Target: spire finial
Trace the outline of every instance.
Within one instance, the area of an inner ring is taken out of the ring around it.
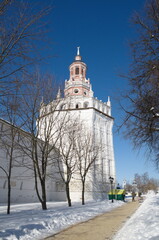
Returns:
[[[80,55],[80,47],[77,47],[77,55],[75,57],[76,62],[77,61],[81,61],[82,57]]]
[[[43,106],[44,104],[44,100],[42,95],[42,99],[40,105]]]
[[[77,56],[80,56],[80,49],[79,51],[80,47],[81,46],[77,47]]]
[[[56,99],[60,99],[61,97],[61,93],[60,86],[57,93]]]
[[[107,104],[110,108],[111,106],[110,95],[109,97],[108,95],[108,99]]]

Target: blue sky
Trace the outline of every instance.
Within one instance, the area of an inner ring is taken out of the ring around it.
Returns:
[[[129,47],[129,42],[136,36],[136,32],[130,20],[135,11],[141,11],[145,1],[143,0],[60,0],[48,1],[49,2],[53,2],[53,10],[48,19],[50,27],[50,31],[48,35],[49,39],[52,43],[52,53],[54,57],[48,60],[44,70],[55,75],[56,79],[61,82],[62,82],[69,77],[69,72],[68,67],[73,62],[77,46],[80,46],[80,51],[83,61],[88,65],[87,78],[90,78],[95,97],[105,102],[108,96],[111,96],[112,106],[112,114],[115,119],[115,124],[119,124],[123,115],[119,109],[119,105],[117,99],[119,92],[127,88],[128,84],[126,80],[118,76],[122,73],[127,73],[131,60],[131,55]],[[132,181],[135,173],[141,174],[148,171],[150,177],[158,178],[159,174],[155,170],[154,166],[149,162],[147,161],[143,151],[139,153],[138,151],[133,150],[131,143],[123,138],[121,132],[119,135],[115,133],[115,126],[114,129],[114,144],[116,164],[116,170],[118,182],[122,183],[123,180]]]

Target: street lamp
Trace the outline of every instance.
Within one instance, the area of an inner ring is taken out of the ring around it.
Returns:
[[[110,176],[109,178],[111,186],[111,190],[112,200],[112,204],[114,202],[113,197],[113,184],[114,178]]]

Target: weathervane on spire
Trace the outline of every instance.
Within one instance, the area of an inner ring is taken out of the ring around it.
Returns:
[[[79,51],[80,47],[77,47],[77,56],[80,56],[80,49]]]

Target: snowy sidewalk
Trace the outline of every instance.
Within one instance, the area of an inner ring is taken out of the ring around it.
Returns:
[[[86,222],[80,223],[73,226],[51,237],[45,239],[50,240],[55,240],[53,239],[60,240],[101,240],[112,239],[112,238],[117,231],[121,228],[126,221],[136,210],[140,205],[139,205],[138,201],[134,202],[130,202],[119,207],[111,211],[96,217]]]
[[[88,202],[82,206],[81,203],[73,203],[73,207],[69,208],[67,202],[47,202],[48,209],[47,211],[41,210],[41,203],[17,204],[11,205],[11,214],[9,215],[6,214],[6,206],[0,204],[0,240],[40,240],[57,233],[69,227],[78,223],[86,221],[107,212],[111,211],[116,208],[125,204],[120,201],[116,201],[112,204],[108,199],[103,201],[94,201]]]
[[[0,204],[0,240],[42,240],[51,235],[56,234],[52,239],[69,240],[77,240],[77,237],[82,240],[83,235],[85,240],[94,240],[107,239],[111,239],[112,235],[116,234],[113,239],[116,240],[159,240],[159,194],[151,193],[147,194],[145,200],[137,210],[138,202],[126,204],[120,201],[116,201],[112,204],[110,200],[100,201],[94,201],[88,202],[83,206],[79,203],[73,203],[73,205],[70,209],[67,205],[67,202],[48,202],[48,211],[42,211],[40,203],[20,204],[15,204],[11,206],[11,215],[6,215],[6,206]],[[89,230],[84,227],[88,226]],[[135,213],[131,214],[137,209]],[[85,221],[85,223],[80,223]]]

